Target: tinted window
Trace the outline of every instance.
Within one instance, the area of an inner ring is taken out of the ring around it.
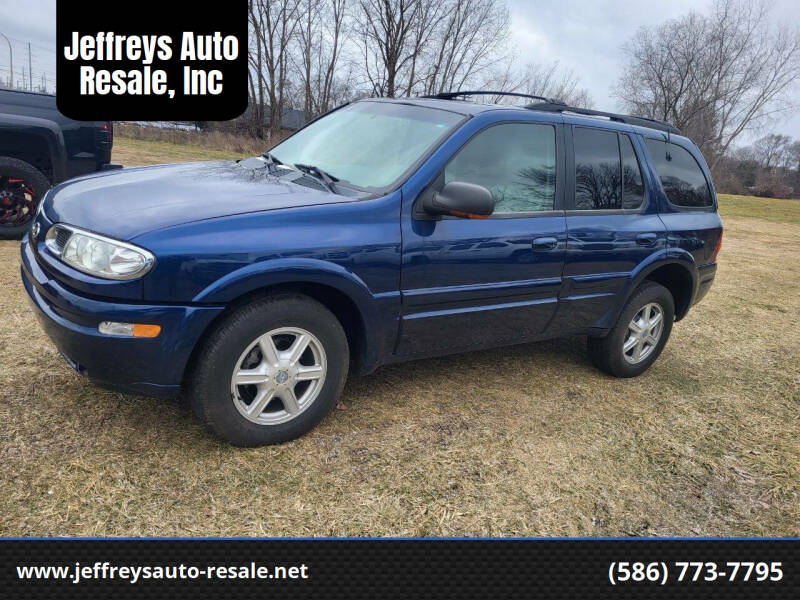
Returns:
[[[622,163],[623,192],[622,207],[625,209],[634,209],[640,207],[644,198],[644,189],[641,170],[630,139],[627,135],[620,134],[619,138]]]
[[[554,206],[556,175],[556,163],[555,128],[549,125],[527,124],[502,124],[490,127],[477,135],[465,145],[445,168],[445,182],[460,181],[477,184],[491,190],[496,202],[494,214],[520,213],[552,210]]]
[[[707,207],[713,205],[708,184],[699,165],[692,155],[685,149],[675,144],[653,139],[647,139],[646,143],[661,181],[665,193],[670,203],[680,206],[691,207]]]
[[[576,173],[575,208],[580,210],[617,209],[622,208],[622,188],[619,145],[616,132],[577,127],[573,131]]]

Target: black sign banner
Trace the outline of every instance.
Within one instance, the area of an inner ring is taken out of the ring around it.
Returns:
[[[57,106],[64,115],[79,120],[176,120],[189,121],[234,119],[246,110],[248,101],[248,31],[247,0],[229,0],[219,5],[182,1],[139,0],[123,9],[117,6],[110,11],[108,1],[57,2]]]
[[[8,598],[250,598],[324,598],[328,599],[443,598],[474,599],[559,598],[767,598],[771,600],[800,597],[800,539],[747,540],[741,539],[363,539],[55,539],[8,539],[0,541],[0,588]]]

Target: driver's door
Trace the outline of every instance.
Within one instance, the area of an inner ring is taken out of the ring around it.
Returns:
[[[506,122],[489,126],[472,137],[447,164],[434,182],[415,203],[410,226],[403,226],[403,252],[401,281],[402,303],[401,325],[397,352],[401,355],[426,355],[511,343],[544,337],[557,305],[567,240],[563,200],[563,154],[560,124]],[[494,215],[485,219],[445,217],[435,221],[421,213],[421,200],[424,195],[438,191],[449,181],[461,181],[481,185],[493,192],[496,202]]]

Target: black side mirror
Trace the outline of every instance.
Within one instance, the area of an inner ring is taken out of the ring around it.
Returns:
[[[453,181],[445,185],[441,192],[435,193],[423,201],[423,208],[427,214],[438,216],[447,215],[468,218],[485,218],[493,213],[495,206],[495,201],[491,192],[483,186],[464,182]]]

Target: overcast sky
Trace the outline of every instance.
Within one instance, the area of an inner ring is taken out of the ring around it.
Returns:
[[[562,67],[573,70],[590,93],[597,109],[618,109],[617,103],[611,94],[611,87],[616,80],[624,63],[621,47],[640,26],[657,24],[685,13],[692,9],[704,12],[712,0],[507,0],[512,16],[511,44],[521,66],[528,62],[552,63],[557,60]],[[27,42],[31,42],[33,71],[40,82],[43,73],[49,80],[55,77],[55,0],[0,0],[0,31],[13,39],[16,77],[20,76],[23,63],[27,63]],[[774,0],[773,17],[778,23],[800,24],[796,0]],[[774,124],[770,128],[800,139],[800,115]],[[7,77],[8,49],[0,37],[0,72]]]
[[[549,63],[556,61],[565,68],[570,69],[580,78],[582,86],[588,89],[597,109],[619,109],[617,102],[612,96],[611,90],[625,62],[622,46],[639,27],[656,25],[691,11],[706,12],[712,0],[552,0],[545,2],[530,0],[507,0],[512,14],[512,45],[521,64],[531,61]],[[772,18],[781,23],[800,25],[798,0],[773,0]],[[800,138],[800,116],[789,116],[771,125],[770,130]]]

